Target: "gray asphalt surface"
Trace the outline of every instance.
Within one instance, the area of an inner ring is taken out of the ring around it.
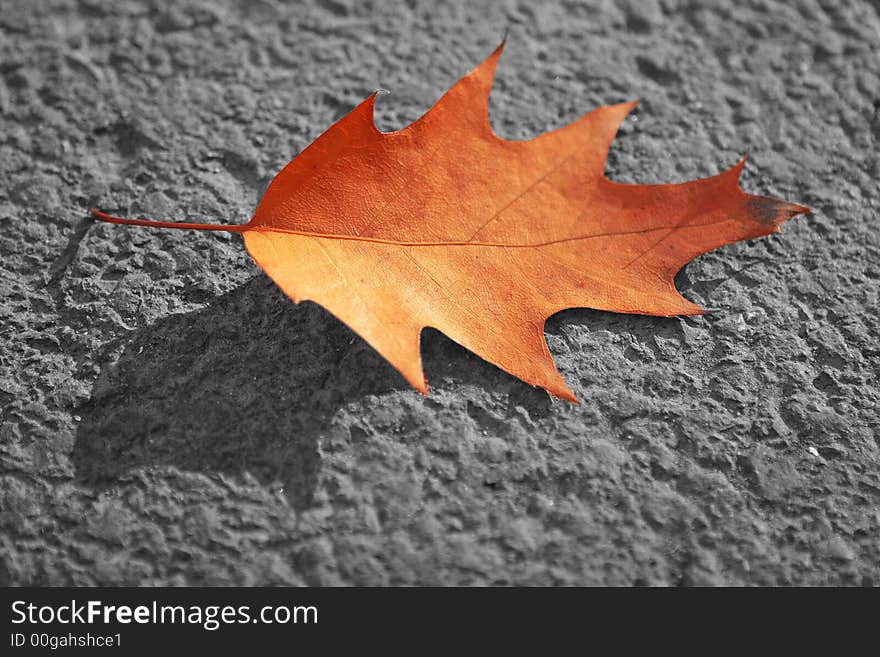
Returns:
[[[250,2],[0,1],[0,584],[660,584],[879,584],[880,580],[880,501],[878,140],[880,133],[880,9],[868,1],[459,3]],[[432,330],[422,336],[431,397],[422,397],[352,332],[315,304],[294,305],[251,263],[238,236],[95,225],[86,215],[91,206],[129,216],[215,222],[246,222],[270,177],[336,119],[379,86],[393,92],[379,99],[377,125],[387,131],[410,123],[496,46],[506,28],[511,31],[491,103],[492,124],[504,137],[524,138],[561,126],[596,105],[642,98],[611,151],[607,173],[623,182],[676,182],[717,173],[751,149],[743,183],[747,190],[810,205],[815,213],[787,223],[780,235],[723,248],[689,264],[676,281],[685,296],[712,309],[706,317],[660,319],[575,309],[552,317],[545,330],[557,364],[583,404],[559,402],[496,369]]]

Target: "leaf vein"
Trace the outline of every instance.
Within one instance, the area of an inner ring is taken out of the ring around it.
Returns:
[[[540,242],[511,243],[497,242],[477,242],[461,240],[439,241],[407,241],[388,239],[364,237],[358,235],[322,233],[289,229],[256,227],[247,229],[252,231],[288,234],[318,239],[363,242],[405,247],[471,247],[494,248],[540,248],[559,244],[606,237],[624,236],[649,233],[663,230],[674,231],[679,229],[705,227],[717,225],[731,220],[725,219],[704,223],[667,225],[634,230],[612,231],[583,235],[579,235]]]

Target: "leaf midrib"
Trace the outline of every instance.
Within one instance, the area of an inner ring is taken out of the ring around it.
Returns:
[[[245,226],[243,232],[279,233],[319,239],[362,242],[414,248],[423,247],[471,247],[494,248],[537,248],[572,242],[599,238],[643,234],[665,230],[676,230],[717,225],[729,221],[729,218],[715,221],[703,223],[667,225],[628,231],[612,231],[582,235],[536,242],[515,243],[474,241],[472,240],[410,241],[368,237],[357,235],[324,233],[262,226],[254,227]]]

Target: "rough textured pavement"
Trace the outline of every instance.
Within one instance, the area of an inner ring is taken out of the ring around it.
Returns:
[[[480,4],[238,1],[186,2],[0,1],[0,584],[879,584],[880,580],[880,367],[878,183],[880,176],[880,9],[872,1],[655,1]],[[624,182],[676,182],[717,173],[751,149],[743,187],[814,207],[770,238],[723,248],[689,264],[676,281],[686,297],[713,309],[705,317],[660,319],[573,309],[553,317],[545,329],[555,361],[583,404],[560,402],[499,371],[432,330],[422,337],[431,397],[422,397],[355,335],[315,304],[293,305],[250,261],[238,236],[95,225],[86,216],[91,206],[130,216],[244,223],[274,172],[377,86],[394,92],[379,99],[377,123],[385,131],[404,126],[495,47],[507,27],[511,31],[492,98],[492,123],[504,137],[525,138],[558,127],[598,104],[643,99],[613,147],[607,172]]]

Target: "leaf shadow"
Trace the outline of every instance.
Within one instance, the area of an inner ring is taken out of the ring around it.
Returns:
[[[74,411],[80,418],[72,455],[78,481],[97,488],[107,487],[128,472],[145,467],[172,466],[185,471],[253,476],[263,485],[280,487],[293,508],[307,508],[312,502],[321,468],[318,440],[341,405],[367,395],[378,395],[408,386],[400,375],[346,326],[312,303],[293,304],[262,274],[197,311],[169,316],[126,337],[120,358],[101,372],[89,400]]]
[[[314,303],[293,304],[266,276],[260,275],[196,311],[171,315],[128,335],[108,350],[122,353],[97,378],[90,398],[73,412],[80,418],[71,455],[77,481],[98,490],[109,487],[128,473],[143,468],[170,466],[189,472],[253,477],[262,485],[280,488],[292,507],[302,509],[311,506],[322,469],[319,442],[339,408],[365,397],[406,390],[420,397],[387,362],[348,327]],[[422,352],[425,370],[434,391],[471,385],[507,399],[509,404],[521,406],[534,418],[545,417],[553,408],[549,396],[486,362],[432,328],[422,334]]]

